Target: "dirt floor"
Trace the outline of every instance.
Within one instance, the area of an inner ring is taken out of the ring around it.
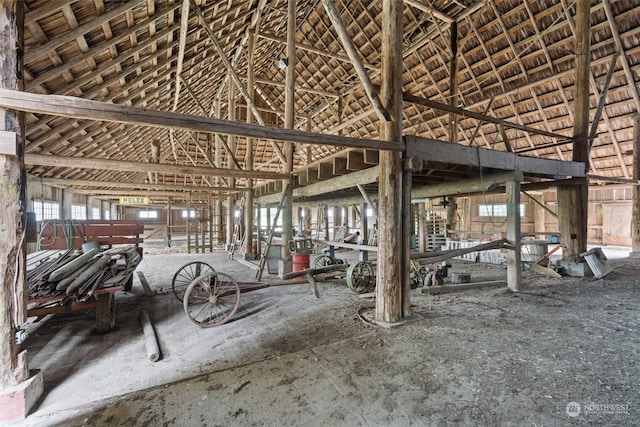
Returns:
[[[320,298],[316,299],[309,284],[264,289],[241,295],[241,306],[231,323],[204,330],[191,322],[170,290],[173,274],[185,262],[203,260],[240,281],[254,281],[255,270],[240,262],[227,259],[227,253],[187,254],[155,249],[147,254],[139,267],[157,295],[146,298],[137,278],[132,292],[117,294],[117,330],[105,335],[95,335],[92,312],[51,316],[29,326],[26,344],[30,368],[44,371],[46,393],[27,420],[15,425],[114,426],[224,426],[233,425],[314,426],[501,425],[509,426],[640,425],[640,260],[624,258],[607,261],[615,270],[604,278],[547,278],[532,272],[523,272],[525,291],[515,294],[503,287],[437,295],[412,291],[412,315],[393,328],[375,326],[361,320],[372,313],[375,303],[336,283],[319,282]],[[505,268],[497,266],[455,261],[449,272],[470,272],[472,282],[507,278]],[[143,306],[149,313],[160,343],[162,358],[154,363],[148,359],[138,315]],[[354,253],[340,253],[353,260]]]

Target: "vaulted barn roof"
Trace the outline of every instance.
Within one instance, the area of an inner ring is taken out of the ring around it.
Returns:
[[[255,104],[265,125],[283,127],[285,70],[278,64],[286,55],[287,0],[196,0],[186,6],[179,0],[25,0],[25,90],[32,93],[65,95],[148,109],[246,121],[247,104],[241,90],[229,91],[233,74],[246,86],[250,34],[255,34]],[[513,150],[538,157],[571,160],[573,115],[575,46],[575,0],[406,0],[404,8],[404,100],[417,97],[450,105],[451,28],[457,28],[458,107],[550,133],[565,135],[567,139],[529,133],[515,127],[504,126]],[[160,164],[232,167],[231,150],[243,170],[247,161],[246,138],[184,131],[29,113],[26,117],[28,172],[38,177],[64,179],[74,188],[100,191],[99,185],[84,186],[81,180],[105,181],[104,190],[117,189],[117,183],[181,185],[186,188],[228,183],[193,174],[132,172],[91,169],[72,165],[41,166],[29,160],[31,154],[147,162],[151,157],[151,145],[160,143]],[[320,0],[298,0],[297,4],[295,129],[373,139],[379,138],[380,122]],[[640,4],[637,0],[591,1],[591,118],[595,115],[612,57],[617,51],[612,78],[592,149],[590,173],[607,177],[632,178],[632,116],[640,110]],[[382,1],[336,0],[335,5],[374,85],[379,83]],[[448,113],[405,100],[403,133],[448,141]],[[457,126],[457,143],[506,150],[497,124],[461,116]],[[340,146],[296,144],[294,160],[296,170],[327,161],[345,154]],[[254,170],[269,172],[284,171],[271,139],[254,143]]]

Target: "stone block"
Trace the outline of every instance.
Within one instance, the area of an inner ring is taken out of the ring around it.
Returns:
[[[0,389],[0,408],[3,408],[0,412],[0,423],[16,421],[24,419],[43,393],[44,387],[42,371],[38,370],[31,370],[30,377],[21,383],[15,386]]]

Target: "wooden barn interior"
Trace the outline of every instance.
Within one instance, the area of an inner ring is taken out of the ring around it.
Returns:
[[[55,313],[95,311],[99,341],[114,335],[114,312],[128,306],[120,296],[135,292],[150,294],[172,287],[171,280],[148,284],[140,271],[150,250],[170,264],[176,252],[200,261],[214,256],[263,274],[271,285],[299,280],[323,295],[325,279],[340,278],[373,300],[367,322],[394,333],[416,315],[415,300],[434,293],[415,289],[443,286],[438,265],[464,256],[501,265],[499,291],[515,294],[528,290],[530,271],[522,272],[525,264],[547,280],[610,274],[601,248],[622,248],[631,268],[640,251],[640,86],[640,2],[633,0],[1,0],[0,161],[3,171],[0,194],[0,405],[0,421],[29,423],[29,413],[45,410],[47,369],[31,365],[29,341],[20,337],[35,317],[41,330]],[[48,276],[64,259],[79,259],[98,240],[96,256],[109,267],[66,288]],[[359,425],[439,424],[432,418],[394,418],[384,411],[354,421]],[[213,326],[211,318],[197,319],[185,302],[198,291],[201,264],[185,285],[184,311],[200,326]],[[529,422],[532,418],[464,418],[462,423]],[[636,319],[631,345],[638,351],[638,303],[628,315]],[[169,425],[219,425],[221,418],[197,422],[173,421]],[[217,266],[207,284],[227,278]],[[291,423],[323,425],[301,415]],[[208,303],[215,305],[224,296],[209,294]],[[614,397],[596,402],[630,404]],[[348,417],[329,425],[354,425]],[[484,251],[500,260],[485,261]],[[264,423],[279,425],[276,415]]]

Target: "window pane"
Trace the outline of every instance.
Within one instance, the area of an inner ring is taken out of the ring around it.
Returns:
[[[86,220],[87,218],[86,214],[87,208],[83,205],[72,205],[71,208],[71,213],[72,219],[79,220]]]

